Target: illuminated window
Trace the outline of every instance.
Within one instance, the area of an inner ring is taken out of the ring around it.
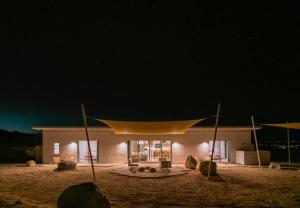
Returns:
[[[229,141],[223,140],[216,140],[215,142],[215,146],[213,159],[216,160],[228,160],[229,156],[230,156],[229,154],[230,150]],[[212,150],[213,142],[211,139],[209,142],[209,155],[213,154],[212,153]]]
[[[60,147],[59,143],[54,143],[54,154],[58,155],[60,151]]]

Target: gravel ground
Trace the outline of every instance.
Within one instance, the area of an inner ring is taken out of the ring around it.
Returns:
[[[108,197],[112,203],[112,207],[230,207],[300,207],[300,171],[290,170],[276,170],[265,168],[260,168],[246,167],[234,165],[219,165],[218,170],[219,176],[214,177],[209,181],[197,171],[191,171],[187,174],[179,176],[157,179],[143,179],[139,178],[122,176],[109,173],[112,167],[95,167],[97,182],[96,183]],[[66,171],[60,172],[54,171],[55,166],[27,167],[17,167],[14,165],[0,165],[0,204],[10,203],[20,207],[56,207],[56,201],[61,192],[71,185],[93,180],[90,167],[79,167],[74,171]]]

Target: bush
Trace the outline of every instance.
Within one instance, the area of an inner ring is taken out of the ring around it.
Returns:
[[[71,161],[62,161],[64,160],[60,161],[57,165],[57,170],[72,170],[76,169],[77,164],[75,162]]]

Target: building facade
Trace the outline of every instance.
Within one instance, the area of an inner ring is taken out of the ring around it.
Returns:
[[[205,160],[209,158],[211,153],[214,133],[214,127],[196,127],[190,128],[183,134],[163,134],[159,135],[125,134],[116,134],[110,127],[89,127],[88,129],[92,153],[93,161],[99,163],[154,163],[160,160],[169,160],[173,163],[184,163],[188,155],[192,155],[199,160]],[[32,127],[36,130],[42,131],[43,137],[43,163],[49,164],[54,163],[60,160],[72,160],[81,163],[88,163],[90,160],[85,131],[83,127]],[[215,147],[214,159],[218,161],[236,163],[236,150],[247,150],[251,149],[251,127],[234,127],[219,127]]]

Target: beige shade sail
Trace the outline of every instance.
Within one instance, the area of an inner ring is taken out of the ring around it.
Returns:
[[[261,125],[270,126],[283,128],[296,129],[300,129],[300,122],[295,122],[297,123],[285,123],[269,124],[263,124]]]
[[[172,134],[183,134],[190,128],[197,123],[206,119],[208,118],[203,118],[205,119],[188,120],[176,121],[120,121],[108,120],[96,119],[99,121],[104,123],[110,127],[116,134],[130,134],[151,135]]]

